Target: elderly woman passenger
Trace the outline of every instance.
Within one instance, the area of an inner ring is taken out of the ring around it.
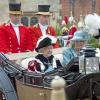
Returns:
[[[55,38],[51,36],[45,35],[47,36],[43,36],[38,40],[36,48],[36,52],[39,54],[35,57],[35,60],[30,61],[28,64],[28,70],[32,71],[41,72],[48,72],[58,68],[62,67],[62,66],[59,60],[55,58],[52,54],[53,46],[56,42],[56,38]]]

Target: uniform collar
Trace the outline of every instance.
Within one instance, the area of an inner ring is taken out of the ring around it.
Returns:
[[[47,25],[42,25],[40,22],[39,25],[41,28],[47,28],[49,26]]]
[[[11,22],[10,22],[13,27],[19,27],[21,25],[19,24],[15,24]]]

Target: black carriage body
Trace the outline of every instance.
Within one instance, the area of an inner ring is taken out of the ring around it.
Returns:
[[[7,88],[7,92],[9,89],[9,93],[4,91],[3,91],[5,94],[6,100],[41,100],[50,100],[50,97],[52,88],[50,87],[50,83],[52,79],[53,79],[55,75],[58,75],[64,78],[66,82],[65,93],[66,91],[66,97],[70,100],[74,100],[86,98],[90,98],[90,100],[93,100],[94,94],[97,96],[100,96],[100,88],[97,87],[99,87],[100,79],[100,73],[94,73],[86,75],[83,75],[78,72],[78,70],[75,72],[71,72],[73,71],[69,70],[74,64],[74,62],[72,60],[73,64],[69,64],[70,66],[69,68],[65,66],[65,67],[54,71],[49,73],[37,73],[29,72],[21,67],[21,66],[15,63],[14,63],[8,59],[2,54],[0,54],[0,70],[2,70],[0,74],[0,88],[2,87],[2,90],[6,90]],[[6,81],[2,80],[1,76],[4,77],[5,77]],[[13,84],[16,90],[16,92],[14,89],[11,83],[11,80]],[[3,84],[3,82],[7,83],[2,86],[1,84],[1,83]],[[17,92],[17,97],[16,95]],[[12,80],[13,78],[13,82]],[[10,86],[10,90],[9,88]],[[12,95],[13,93],[13,97]]]

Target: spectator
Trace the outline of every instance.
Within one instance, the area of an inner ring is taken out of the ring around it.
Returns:
[[[77,30],[77,28],[75,20],[73,20],[73,22],[69,30],[68,35],[67,44],[66,42],[67,46],[70,42],[70,39],[73,38],[74,34]]]
[[[61,35],[61,36],[65,36],[68,35],[68,31],[69,31],[67,27],[68,21],[68,20],[67,16],[65,16],[63,21],[62,22]]]

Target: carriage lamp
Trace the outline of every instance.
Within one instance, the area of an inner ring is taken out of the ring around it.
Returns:
[[[80,52],[79,61],[79,72],[83,74],[86,74],[99,72],[99,58],[95,56],[96,52],[95,53],[95,48],[93,48],[89,45],[87,46],[82,48]]]

